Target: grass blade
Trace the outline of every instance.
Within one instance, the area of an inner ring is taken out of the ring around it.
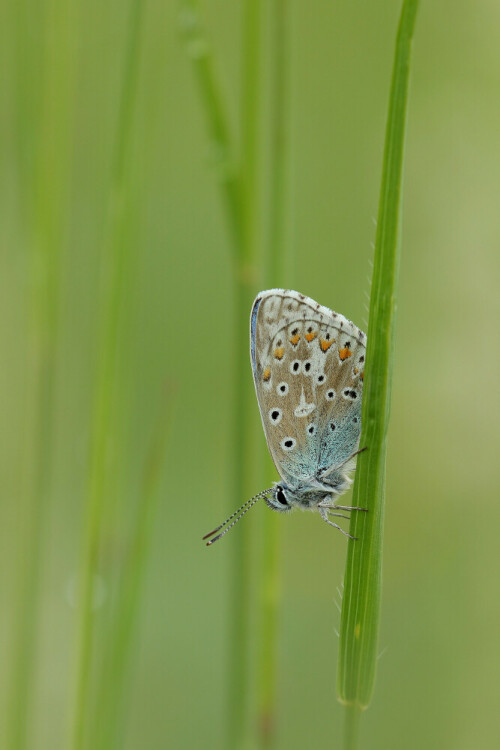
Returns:
[[[252,379],[249,364],[249,343],[248,339],[249,313],[255,291],[257,246],[259,221],[258,138],[260,23],[261,9],[260,0],[246,0],[243,11],[242,94],[240,125],[242,144],[240,183],[242,188],[241,209],[242,243],[238,251],[238,264],[234,267],[233,284],[236,312],[233,353],[234,353],[235,387],[233,406],[232,435],[234,450],[232,465],[232,485],[234,496],[231,500],[243,500],[254,494],[254,467],[252,447],[256,417]],[[248,732],[249,677],[249,633],[251,574],[251,522],[240,528],[239,538],[232,539],[231,588],[228,656],[229,664],[228,685],[227,746],[232,749],[244,746]]]
[[[266,270],[268,277],[268,288],[285,287],[291,285],[291,246],[289,234],[289,217],[287,213],[288,181],[290,174],[289,129],[290,122],[289,111],[289,76],[291,69],[290,48],[291,22],[290,18],[291,12],[289,0],[272,0],[270,7],[272,28],[271,33],[271,58],[269,75],[271,83],[271,112],[269,133],[271,142],[269,157],[270,183],[269,210],[269,229],[268,262]]]
[[[104,512],[109,501],[105,493],[105,487],[110,434],[113,426],[113,396],[116,380],[117,344],[120,328],[124,294],[131,254],[124,232],[126,213],[127,169],[140,44],[141,24],[144,4],[142,0],[132,0],[130,11],[128,40],[125,53],[125,63],[112,165],[109,194],[107,235],[104,240],[102,267],[103,277],[99,332],[97,370],[92,419],[88,495],[85,509],[77,610],[78,622],[75,686],[72,709],[71,746],[75,750],[81,750],[85,745],[90,702],[90,687],[94,632],[94,620],[92,610],[94,579],[96,573]]]
[[[418,0],[404,0],[398,30],[389,104],[374,263],[363,400],[361,445],[369,448],[359,458],[352,504],[368,508],[370,512],[354,514],[349,531],[360,540],[349,543],[344,588],[339,649],[338,698],[346,705],[346,747],[356,747],[357,723],[360,711],[369,705],[375,678],[380,610],[382,546],[385,477],[386,438],[389,419],[397,285],[400,248],[401,192],[411,50]]]
[[[241,158],[237,160],[216,75],[210,46],[200,20],[198,5],[192,0],[184,0],[181,15],[182,29],[186,37],[188,54],[192,60],[206,119],[210,142],[217,159],[219,183],[229,225],[233,263],[234,325],[233,331],[234,381],[232,431],[232,503],[254,495],[252,450],[253,426],[256,422],[253,388],[248,359],[248,323],[251,304],[255,293],[257,244],[259,231],[258,164],[259,61],[261,12],[261,0],[246,0],[243,9],[242,94],[240,113],[240,125],[242,148]],[[232,750],[243,745],[247,734],[247,714],[249,687],[248,677],[250,574],[250,540],[251,524],[246,523],[240,528],[238,537],[230,541],[233,556],[230,568],[230,612],[228,646],[228,698],[226,724],[226,746]]]
[[[31,323],[28,339],[29,361],[34,371],[28,387],[33,389],[33,421],[25,427],[29,442],[28,465],[21,471],[29,477],[29,488],[20,508],[19,519],[18,558],[15,565],[18,595],[16,601],[11,656],[7,718],[7,744],[10,750],[23,750],[30,746],[37,674],[42,581],[46,543],[46,527],[52,500],[52,469],[54,449],[54,413],[57,400],[56,386],[59,339],[59,305],[62,269],[66,253],[72,155],[78,7],[76,3],[67,8],[50,1],[43,10],[21,3],[13,5],[16,23],[16,128],[20,202],[25,243],[29,250]]]
[[[159,487],[170,435],[174,389],[169,382],[159,407],[154,432],[144,467],[135,517],[130,536],[128,553],[122,566],[116,609],[108,635],[98,687],[95,724],[97,731],[96,747],[102,750],[109,750],[119,746],[119,733],[125,724],[124,701],[127,684],[128,670],[131,658],[131,647],[136,628],[153,527],[159,496]]]
[[[230,228],[233,259],[236,264],[241,255],[244,241],[244,233],[242,209],[242,186],[236,162],[234,145],[230,133],[229,125],[216,74],[211,48],[201,21],[198,5],[194,0],[184,0],[180,11],[180,27],[185,39],[187,52],[191,60],[205,116],[212,156],[217,168],[217,176],[222,195],[228,222]]]
[[[287,141],[289,120],[287,116],[288,98],[289,48],[289,20],[290,8],[288,0],[272,0],[269,10],[271,29],[271,42],[269,74],[271,89],[269,172],[270,187],[267,205],[269,214],[269,233],[267,247],[266,288],[271,288],[292,286],[289,271],[291,264],[291,250],[288,233],[287,194],[287,181],[289,170]],[[259,737],[260,747],[265,750],[274,746],[276,739],[276,722],[278,621],[281,600],[280,549],[280,532],[282,520],[277,513],[265,512],[263,520],[261,591],[260,596],[261,622],[258,671],[259,701]],[[270,468],[272,480],[276,478],[275,469],[268,457],[267,462]],[[269,486],[267,479],[264,486]]]

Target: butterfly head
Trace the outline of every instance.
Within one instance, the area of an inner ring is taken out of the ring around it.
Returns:
[[[291,490],[282,483],[277,483],[273,488],[269,496],[265,497],[265,501],[269,508],[278,512],[290,512],[293,508],[293,494]]]

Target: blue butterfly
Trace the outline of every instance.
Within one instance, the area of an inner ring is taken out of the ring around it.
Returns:
[[[366,347],[366,335],[349,320],[299,293],[291,290],[273,289],[259,293],[253,304],[250,321],[251,359],[255,388],[268,447],[281,480],[249,500],[222,524],[203,538],[213,537],[206,545],[212,544],[226,534],[258,500],[263,499],[271,509],[280,512],[288,512],[295,508],[318,510],[323,520],[353,539],[328,516],[348,518],[337,511],[366,510],[336,504],[335,500],[349,488],[352,482],[348,473],[354,469],[361,431],[361,408]]]

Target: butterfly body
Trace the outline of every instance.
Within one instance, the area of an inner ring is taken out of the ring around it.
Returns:
[[[264,430],[270,452],[281,479],[274,487],[265,502],[274,510],[286,512],[295,508],[319,510],[325,520],[326,509],[336,508],[335,499],[349,488],[351,481],[348,474],[354,467],[361,429],[361,406],[366,345],[366,335],[350,321],[302,294],[290,290],[274,289],[258,294],[252,308],[250,327],[252,372]]]

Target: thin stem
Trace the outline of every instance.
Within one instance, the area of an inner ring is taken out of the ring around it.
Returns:
[[[345,706],[344,727],[344,750],[355,750],[358,746],[361,714],[361,710],[359,706],[353,704]]]
[[[285,265],[291,254],[290,243],[286,241],[287,216],[286,207],[286,189],[288,172],[287,151],[287,116],[288,22],[289,0],[273,0],[270,7],[272,29],[270,71],[271,85],[271,110],[270,125],[271,147],[269,156],[270,188],[268,205],[269,217],[269,232],[267,254],[267,284],[268,288],[287,286]],[[281,599],[281,579],[279,566],[280,538],[280,519],[276,513],[268,512],[264,516],[261,586],[261,622],[259,661],[259,736],[261,747],[267,750],[273,746],[275,740],[276,722],[277,644],[279,606]]]
[[[270,127],[271,143],[270,164],[270,178],[271,184],[269,206],[270,229],[269,234],[268,261],[269,288],[288,286],[283,280],[283,276],[290,276],[291,247],[287,235],[288,220],[287,213],[287,187],[289,167],[288,156],[288,127],[289,123],[288,108],[288,89],[287,72],[290,66],[289,59],[289,0],[275,0],[271,3],[272,17],[271,65],[271,120]]]
[[[254,399],[249,365],[248,344],[249,311],[254,293],[254,268],[258,235],[258,113],[260,29],[260,0],[246,0],[244,7],[241,123],[242,143],[241,174],[243,242],[239,249],[234,286],[236,309],[236,319],[234,352],[235,360],[235,389],[233,409],[233,490],[237,499],[253,496],[252,475],[252,435]],[[250,575],[250,548],[251,524],[246,523],[241,531],[239,540],[233,540],[231,575],[228,698],[227,746],[232,750],[243,745],[247,732],[249,631]]]
[[[231,248],[235,264],[243,252],[244,238],[244,223],[242,207],[243,198],[241,176],[236,163],[234,144],[231,139],[229,125],[216,75],[212,52],[201,22],[198,4],[192,0],[184,0],[180,17],[181,29],[184,34],[188,53],[192,63],[205,115],[212,156],[217,172],[218,184],[220,188],[230,230]]]
[[[165,393],[162,407],[158,411],[158,417],[148,456],[145,463],[135,521],[132,526],[133,532],[128,555],[123,566],[117,605],[104,654],[104,661],[98,688],[97,713],[95,724],[98,728],[97,747],[106,750],[117,746],[118,722],[124,694],[127,670],[130,660],[130,651],[140,605],[145,570],[147,563],[150,541],[158,500],[158,487],[162,474],[168,438],[170,434],[172,395],[170,391]]]
[[[241,113],[242,153],[240,161],[236,159],[226,114],[216,77],[211,50],[201,23],[197,4],[191,0],[184,0],[181,17],[182,28],[186,36],[188,52],[192,60],[205,114],[211,144],[217,160],[219,182],[232,242],[234,311],[234,378],[232,440],[232,503],[253,495],[251,450],[254,407],[251,377],[248,359],[248,323],[250,307],[254,294],[256,249],[258,242],[258,106],[259,84],[258,61],[260,46],[260,0],[246,0],[243,15],[243,69]],[[232,541],[232,556],[230,590],[228,652],[228,690],[226,743],[229,750],[234,750],[244,743],[247,732],[246,722],[248,695],[248,622],[250,587],[250,523],[242,525]]]
[[[280,555],[280,525],[281,519],[278,514],[270,511],[265,513],[263,543],[261,597],[261,614],[262,618],[261,631],[259,675],[259,730],[261,747],[266,749],[272,747],[275,739],[276,721],[276,702],[278,623],[278,616],[281,599],[281,579],[279,563]]]
[[[260,0],[247,0],[244,4],[242,72],[242,96],[240,125],[242,140],[241,174],[243,221],[244,233],[241,262],[244,270],[246,265],[251,267],[255,260],[259,224],[258,205],[259,199],[258,178],[259,170],[258,147],[259,105],[259,65],[261,4]]]
[[[361,445],[369,448],[359,456],[352,505],[369,509],[367,513],[353,513],[349,532],[360,541],[349,542],[344,589],[339,650],[338,691],[340,701],[348,706],[347,711],[368,706],[372,694],[376,670],[380,608],[385,475],[386,439],[389,420],[397,285],[400,250],[401,193],[411,49],[418,0],[404,0],[398,31],[389,104],[372,287],[363,400]],[[352,741],[346,747],[355,747]]]
[[[230,588],[228,658],[227,748],[238,748],[243,744],[247,731],[248,673],[248,652],[251,566],[250,561],[251,522],[239,525],[239,534],[231,540]],[[248,312],[252,297],[248,282],[244,279],[235,279],[236,306],[235,339],[234,349],[235,353],[235,383],[233,421],[232,493],[238,500],[252,495],[251,469],[249,462],[252,441],[250,416],[254,398],[248,376]]]
[[[72,723],[72,750],[82,750],[85,741],[86,721],[89,711],[89,685],[92,661],[94,624],[92,610],[93,584],[97,569],[101,529],[106,504],[105,484],[109,439],[112,428],[112,409],[117,357],[117,345],[123,296],[130,254],[123,232],[125,209],[126,175],[138,62],[143,0],[134,0],[130,11],[128,43],[126,48],[124,72],[112,168],[108,212],[108,229],[103,248],[103,279],[98,349],[97,374],[92,421],[88,494],[87,498],[79,584],[77,658],[76,679]]]

